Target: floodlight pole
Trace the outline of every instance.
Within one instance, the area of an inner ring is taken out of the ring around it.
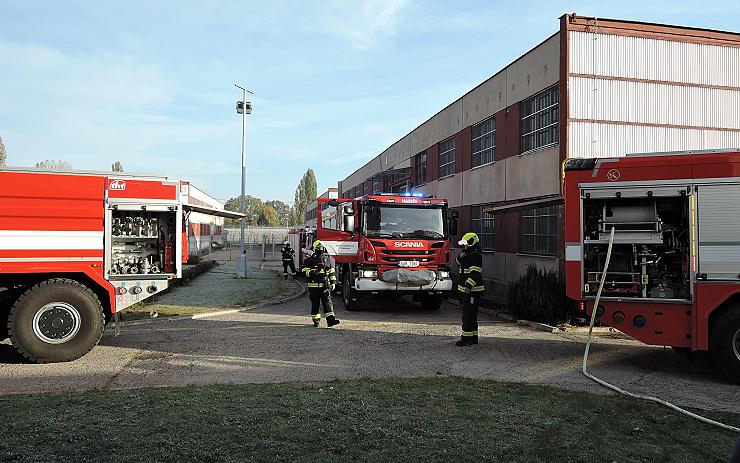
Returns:
[[[246,130],[247,128],[246,115],[251,112],[251,103],[246,101],[246,95],[248,91],[251,95],[254,93],[237,84],[235,86],[243,91],[243,98],[241,102],[237,102],[237,112],[242,114],[242,129],[241,170],[242,170],[241,181],[240,212],[245,215],[246,207],[245,189],[246,177]],[[245,218],[243,215],[240,220],[240,253],[237,260],[236,278],[247,278],[247,256],[244,248],[245,234]]]

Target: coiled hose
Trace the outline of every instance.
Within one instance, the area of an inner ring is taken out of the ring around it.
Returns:
[[[648,396],[634,393],[627,391],[594,376],[587,371],[587,364],[592,338],[592,330],[595,322],[596,312],[605,282],[613,245],[614,235],[614,227],[612,227],[609,240],[605,265],[602,274],[600,283],[594,304],[592,310],[587,341],[583,357],[582,368],[583,374],[588,378],[601,385],[626,396],[658,403],[678,412],[705,423],[716,426],[735,433],[740,434],[740,428],[719,422],[696,414],[656,397]]]

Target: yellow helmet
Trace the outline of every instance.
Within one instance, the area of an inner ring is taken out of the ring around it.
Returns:
[[[461,239],[458,243],[460,245],[465,245],[472,246],[480,242],[478,235],[472,232],[467,232],[469,233],[464,234]]]
[[[313,250],[317,250],[315,249],[322,248],[323,250],[324,246],[323,243],[319,240],[317,240],[313,243],[312,248]]]

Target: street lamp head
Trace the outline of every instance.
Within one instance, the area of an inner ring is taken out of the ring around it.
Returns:
[[[246,114],[251,114],[252,110],[252,103],[248,101],[246,102],[241,101],[237,101],[236,105],[236,109],[238,114],[243,114],[245,111],[245,107],[246,109]]]

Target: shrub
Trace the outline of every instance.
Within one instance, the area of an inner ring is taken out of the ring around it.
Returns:
[[[565,281],[554,271],[539,269],[535,264],[529,264],[524,275],[523,275],[509,287],[508,300],[508,306],[521,318],[548,324],[556,324],[568,321],[575,312],[575,304],[565,296]]]

